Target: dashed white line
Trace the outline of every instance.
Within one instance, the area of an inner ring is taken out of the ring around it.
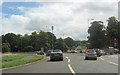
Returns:
[[[70,63],[70,59],[68,59],[68,63]]]
[[[118,64],[112,62],[108,62],[114,65],[118,66]]]
[[[67,59],[69,58],[67,57],[66,57]]]
[[[74,75],[75,73],[75,72],[72,68],[70,64],[68,64],[68,66],[70,70]]]

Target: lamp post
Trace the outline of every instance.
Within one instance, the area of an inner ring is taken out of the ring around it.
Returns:
[[[53,34],[54,26],[52,26],[52,51],[53,49]]]

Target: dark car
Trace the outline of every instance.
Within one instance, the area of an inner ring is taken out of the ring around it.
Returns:
[[[40,55],[44,55],[44,52],[42,51],[38,51],[37,54]]]
[[[50,61],[59,59],[59,60],[63,61],[63,54],[61,50],[54,50],[52,51],[51,52],[50,57]]]
[[[89,59],[93,59],[97,60],[97,54],[95,50],[93,49],[90,49],[86,50],[85,56],[85,60]]]
[[[96,52],[98,57],[99,56],[100,58],[101,54],[100,49],[94,49]]]
[[[104,50],[100,50],[101,54],[102,55],[106,55],[106,52]]]
[[[46,56],[50,56],[50,55],[53,50],[49,50],[46,52]]]

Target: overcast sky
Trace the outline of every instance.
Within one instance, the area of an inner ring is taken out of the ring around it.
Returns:
[[[100,0],[102,1],[94,0],[74,1],[70,0],[62,1],[60,2],[52,0],[51,2],[46,0],[43,1],[31,0],[31,2],[30,2],[26,0],[21,2],[17,2],[14,0],[10,2],[6,1],[7,2],[0,2],[0,6],[2,6],[2,12],[0,12],[0,16],[2,13],[2,22],[0,28],[2,25],[2,31],[0,34],[4,34],[12,32],[18,34],[18,33],[23,34],[27,33],[29,34],[34,31],[39,31],[41,30],[46,31],[50,31],[51,33],[51,27],[53,24],[54,28],[54,34],[58,37],[56,38],[63,37],[63,33],[65,38],[69,36],[76,40],[86,40],[88,35],[87,31],[88,27],[88,18],[89,19],[93,18],[94,20],[90,21],[89,22],[91,22],[95,20],[100,21],[103,21],[105,25],[108,22],[106,21],[109,17],[114,16],[117,18],[118,14],[118,0]]]

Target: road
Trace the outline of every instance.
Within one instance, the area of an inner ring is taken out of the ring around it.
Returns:
[[[98,60],[84,60],[84,54],[77,53],[69,54],[71,53],[67,54],[68,53],[64,54],[64,60],[62,61],[49,61],[49,57],[46,57],[37,63],[36,63],[22,67],[12,69],[8,70],[3,70],[3,73],[69,73],[73,74],[82,73],[118,73],[118,57],[113,55],[112,56],[108,55],[100,57],[98,57]]]

